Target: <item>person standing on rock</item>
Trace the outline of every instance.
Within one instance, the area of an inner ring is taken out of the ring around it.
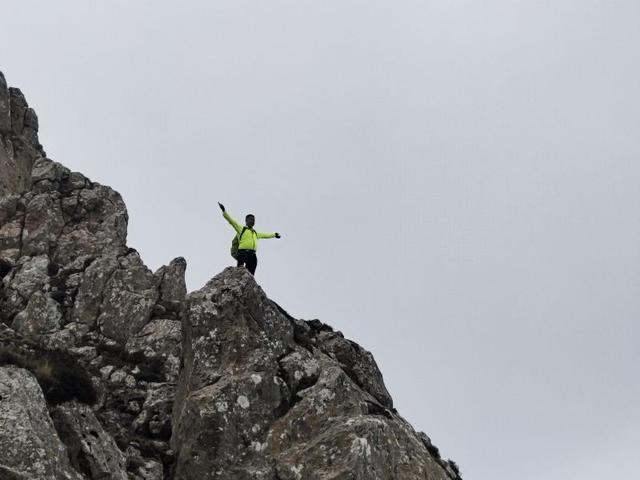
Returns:
[[[257,266],[257,259],[256,252],[258,239],[275,238],[281,238],[280,233],[268,233],[258,232],[254,230],[255,218],[254,214],[248,214],[245,219],[246,226],[242,226],[226,212],[224,205],[218,202],[219,206],[223,213],[223,217],[228,221],[237,233],[237,255],[234,255],[234,246],[232,246],[232,254],[237,260],[237,267],[245,266],[253,276]]]

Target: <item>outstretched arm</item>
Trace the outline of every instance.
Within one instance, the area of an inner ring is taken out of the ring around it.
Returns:
[[[281,238],[280,234],[278,233],[270,233],[256,232],[257,238],[261,239],[274,238]]]

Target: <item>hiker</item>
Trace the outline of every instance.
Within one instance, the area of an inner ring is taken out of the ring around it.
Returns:
[[[233,257],[237,259],[237,267],[245,266],[253,276],[257,266],[257,258],[256,254],[257,246],[257,239],[276,238],[281,238],[280,233],[265,233],[254,231],[255,217],[253,214],[248,214],[245,219],[246,225],[243,227],[226,212],[224,205],[218,202],[219,206],[223,213],[224,218],[229,222],[237,233],[232,244],[231,253]]]

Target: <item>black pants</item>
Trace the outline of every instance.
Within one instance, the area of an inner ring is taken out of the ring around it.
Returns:
[[[245,265],[251,274],[254,276],[257,265],[257,257],[255,251],[251,250],[238,250],[238,261],[237,266],[239,267]]]

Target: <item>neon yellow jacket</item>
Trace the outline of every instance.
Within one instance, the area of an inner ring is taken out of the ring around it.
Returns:
[[[275,233],[265,233],[256,231],[247,227],[244,232],[241,239],[240,238],[238,248],[241,250],[257,250],[257,239],[262,238],[275,238]],[[243,227],[225,211],[223,216],[232,226],[236,231],[238,235],[242,232]]]

